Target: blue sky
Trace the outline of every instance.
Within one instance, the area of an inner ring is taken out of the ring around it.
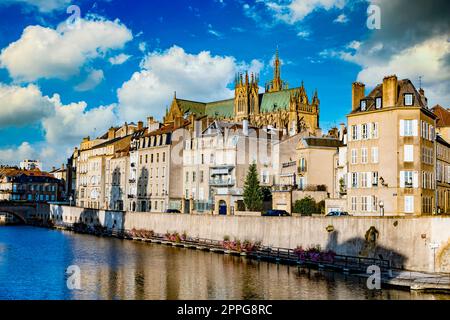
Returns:
[[[430,6],[408,6],[404,0],[384,1],[312,0],[217,0],[131,1],[8,0],[0,2],[0,164],[16,163],[24,157],[41,158],[46,168],[61,164],[83,136],[99,135],[110,126],[125,121],[144,120],[149,114],[161,118],[175,91],[178,97],[205,101],[232,97],[232,80],[235,72],[247,69],[260,73],[261,87],[272,77],[271,61],[278,46],[282,63],[282,78],[292,86],[299,86],[302,79],[309,94],[318,89],[321,104],[320,119],[322,128],[327,129],[344,121],[351,104],[351,83],[357,80],[366,82],[369,88],[380,82],[384,75],[395,73],[416,83],[419,75],[423,76],[425,90],[429,89],[431,102],[448,106],[449,71],[448,18]],[[371,30],[366,26],[367,10],[372,3],[381,7],[381,30]],[[71,4],[80,7],[81,23],[74,29],[65,24],[70,15],[65,12]],[[421,26],[412,26],[408,22],[411,17],[423,20]],[[431,22],[422,17],[427,11]],[[437,69],[445,75],[436,75]]]

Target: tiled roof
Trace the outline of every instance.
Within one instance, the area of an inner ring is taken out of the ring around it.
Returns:
[[[414,95],[413,103],[413,107],[420,107],[424,108],[425,106],[422,99],[423,99],[419,92],[417,91],[412,83],[409,79],[398,80],[398,87],[395,107],[399,107],[404,106],[404,97],[403,99],[405,93],[410,93]],[[375,107],[375,99],[378,97],[382,97],[383,84],[378,84],[367,96],[362,99],[366,101],[366,111],[376,110]],[[352,113],[356,113],[361,111],[361,107],[360,106],[351,112]]]
[[[437,116],[437,127],[446,127],[450,126],[450,112],[446,109],[439,105],[436,105],[431,109],[433,113]]]
[[[23,175],[31,177],[43,177],[54,178],[54,176],[50,173],[38,170],[26,170],[15,168],[7,167],[5,168],[0,168],[0,177],[6,177],[4,176],[13,177]]]
[[[314,147],[312,146],[321,147],[328,147],[337,148],[343,146],[343,142],[341,140],[333,138],[312,137],[305,137],[303,139],[309,147]]]
[[[272,112],[279,109],[284,110],[289,109],[290,98],[293,93],[299,90],[299,88],[291,88],[293,89],[288,89],[276,92],[266,93],[261,94],[260,97],[261,104],[260,107],[260,112],[263,113]]]
[[[229,100],[225,100],[208,103],[206,105],[205,113],[210,117],[215,117],[213,118],[222,117],[229,118],[233,117],[234,113],[234,99],[227,99]]]

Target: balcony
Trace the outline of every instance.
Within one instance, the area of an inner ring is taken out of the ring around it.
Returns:
[[[228,179],[211,179],[209,180],[209,184],[212,186],[218,186],[222,187],[227,186],[234,186],[235,184],[235,180],[231,178],[226,178]]]

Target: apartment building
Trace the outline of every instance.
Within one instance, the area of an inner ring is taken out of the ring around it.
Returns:
[[[127,199],[127,191],[129,172],[128,173],[129,167],[130,155],[129,153],[130,147],[126,146],[125,148],[117,150],[112,158],[106,160],[105,175],[105,201],[108,209],[122,211],[126,209]]]
[[[348,157],[347,207],[351,214],[360,215],[411,215],[432,214],[435,210],[435,139],[436,117],[427,107],[427,100],[422,89],[418,92],[409,79],[399,80],[394,76],[385,77],[382,83],[378,85],[366,96],[365,91],[365,85],[361,83],[353,83],[352,90],[352,112],[347,115],[349,132],[347,149]]]
[[[110,209],[110,197],[106,197],[106,189],[106,185],[109,180],[111,174],[110,161],[113,158],[117,151],[122,150],[130,145],[131,137],[134,132],[139,129],[137,125],[125,123],[123,126],[109,129],[104,135],[94,140],[90,140],[89,137],[85,138],[80,145],[80,148],[76,148],[75,153],[76,155],[74,159],[76,163],[76,183],[77,187],[76,198],[76,206],[98,209]]]
[[[436,213],[439,214],[450,214],[450,144],[443,138],[438,134],[436,137],[436,190],[436,204],[437,208]]]
[[[227,215],[234,214],[234,211],[245,210],[242,197],[245,180],[250,164],[256,162],[261,186],[272,186],[273,172],[272,149],[277,140],[277,134],[271,132],[266,129],[259,129],[249,125],[248,120],[242,122],[234,122],[214,121],[199,135],[194,129],[192,138],[185,141],[183,159],[184,212],[206,212]]]
[[[0,201],[18,201],[41,202],[50,202],[59,200],[58,197],[60,181],[50,174],[36,169],[31,170],[21,169],[14,167],[0,167]]]
[[[135,192],[135,200],[131,201],[129,205],[137,211],[146,212],[163,212],[169,209],[182,210],[182,186],[181,182],[182,168],[182,138],[185,130],[184,128],[189,122],[183,119],[167,124],[161,124],[150,117],[148,120],[148,126],[146,130],[133,137],[132,145],[133,147],[131,166],[137,170],[132,170],[129,181],[134,181],[136,188],[128,195],[133,200]]]

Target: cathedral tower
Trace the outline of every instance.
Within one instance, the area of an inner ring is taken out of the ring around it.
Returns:
[[[235,96],[234,107],[235,121],[240,121],[244,119],[249,119],[249,115],[258,114],[259,112],[259,92],[258,82],[259,80],[257,75],[251,74],[251,79],[250,79],[247,71],[244,79],[241,73],[236,76],[235,83]]]

